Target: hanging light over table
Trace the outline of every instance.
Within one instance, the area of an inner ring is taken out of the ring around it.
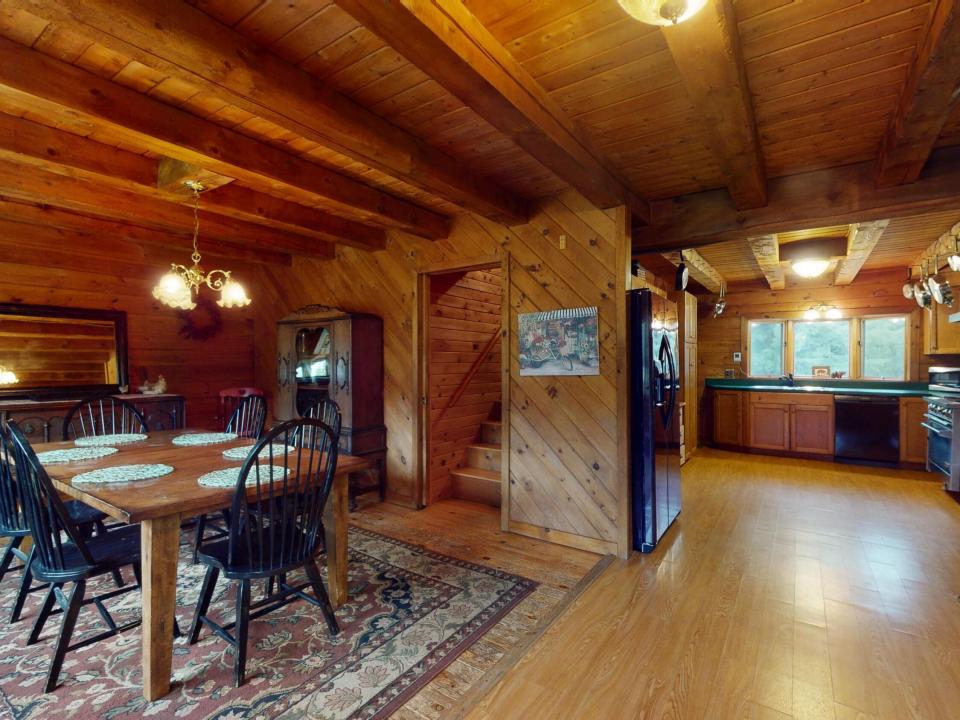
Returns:
[[[184,183],[193,192],[194,202],[194,220],[192,266],[188,267],[172,262],[170,271],[163,276],[153,290],[152,296],[165,305],[178,309],[191,310],[197,307],[192,296],[200,291],[201,285],[206,285],[209,289],[220,292],[220,298],[216,303],[221,307],[227,308],[248,306],[251,301],[242,285],[231,277],[231,271],[216,269],[205,273],[200,265],[201,257],[198,248],[199,222],[199,196],[204,188],[202,184],[192,179]]]

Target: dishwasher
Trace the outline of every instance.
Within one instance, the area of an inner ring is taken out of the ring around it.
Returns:
[[[900,458],[899,445],[900,428],[899,423],[899,399],[895,397],[846,395],[835,395],[835,459],[839,461],[887,464],[897,464]]]

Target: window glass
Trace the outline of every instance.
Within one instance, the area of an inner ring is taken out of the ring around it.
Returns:
[[[799,321],[794,323],[793,335],[794,375],[802,377],[829,376],[837,372],[843,372],[842,377],[849,377],[850,369],[850,326],[848,320],[829,320],[825,321]]]
[[[750,321],[749,326],[749,366],[748,374],[753,377],[780,377],[783,373],[784,322],[766,322]]]
[[[862,322],[862,374],[864,378],[871,378],[893,380],[904,380],[906,338],[906,319],[903,315],[895,317],[865,318]]]

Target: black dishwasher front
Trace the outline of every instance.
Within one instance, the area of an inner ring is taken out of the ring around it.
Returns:
[[[897,397],[845,395],[835,395],[835,460],[842,461],[893,464],[898,463],[900,458],[899,445],[900,428],[899,417],[899,401]]]

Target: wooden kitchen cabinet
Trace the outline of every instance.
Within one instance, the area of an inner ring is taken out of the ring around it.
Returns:
[[[737,390],[713,390],[713,442],[718,445],[737,446],[743,445],[742,428],[743,424],[741,400],[745,393]]]
[[[684,343],[698,343],[697,322],[697,297],[688,292],[683,292],[683,305],[682,330]]]
[[[783,403],[751,402],[749,406],[749,415],[750,435],[748,444],[751,448],[786,451],[790,449],[790,405]]]
[[[795,452],[828,455],[834,455],[835,426],[834,407],[831,396],[829,405],[823,403],[817,404],[795,403],[790,406],[791,416],[790,420],[791,434],[790,449]]]
[[[948,317],[955,310],[934,302],[930,308],[922,311],[922,324],[924,352],[929,355],[960,354],[960,323],[950,323]],[[960,281],[960,273],[945,271],[942,274],[950,283],[955,288]]]
[[[776,451],[786,451],[809,454],[833,455],[834,449],[834,400],[831,394],[812,395],[783,392],[749,393],[749,421],[750,429],[748,447]]]
[[[683,400],[686,404],[684,414],[685,459],[694,453],[698,444],[699,406],[700,386],[697,369],[697,298],[689,292],[676,292],[669,296],[678,306],[679,336],[682,340],[679,344],[678,351],[680,355],[678,362],[681,369],[681,381]]]
[[[923,398],[915,397],[901,397],[900,402],[900,462],[905,462],[925,464],[927,452],[927,433],[921,424],[927,408],[927,403]]]

